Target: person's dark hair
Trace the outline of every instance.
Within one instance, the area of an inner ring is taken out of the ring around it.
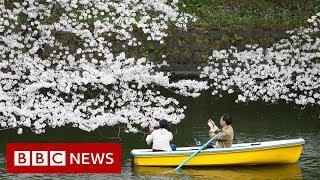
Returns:
[[[166,120],[161,120],[159,124],[160,124],[160,128],[164,128],[168,130],[169,131],[170,131],[169,128],[169,122]]]
[[[226,123],[228,125],[232,124],[232,117],[228,114],[224,114],[223,113],[222,118]]]

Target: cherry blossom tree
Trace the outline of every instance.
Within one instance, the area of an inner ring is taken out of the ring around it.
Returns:
[[[256,101],[260,100],[273,103],[282,100],[289,102],[293,102],[299,105],[313,104],[320,105],[320,45],[319,32],[320,12],[317,15],[312,17],[307,21],[311,23],[311,27],[302,27],[286,32],[290,34],[290,39],[283,39],[276,43],[271,47],[267,48],[263,48],[258,45],[247,45],[246,50],[239,50],[235,46],[225,50],[214,50],[208,61],[210,65],[203,68],[200,77],[209,79],[209,83],[212,90],[212,95],[220,94],[224,91],[230,94],[235,93],[239,94],[236,102]]]
[[[92,131],[101,126],[125,125],[126,131],[135,133],[139,129],[155,123],[159,120],[165,119],[175,124],[184,119],[184,111],[186,107],[182,107],[176,99],[162,94],[160,89],[168,89],[183,96],[198,97],[201,91],[208,88],[207,83],[193,80],[181,80],[174,83],[170,78],[170,74],[154,70],[158,67],[167,64],[154,64],[143,57],[139,58],[127,57],[125,52],[113,53],[114,44],[112,40],[122,43],[121,48],[142,45],[141,40],[135,36],[134,30],[137,29],[143,32],[148,40],[164,43],[163,38],[167,36],[168,23],[184,30],[188,21],[194,19],[191,15],[178,12],[177,0],[169,1],[164,0],[158,1],[149,0],[139,1],[132,0],[120,1],[98,0],[48,0],[44,1],[30,0],[5,1],[0,0],[0,52],[1,56],[0,69],[0,125],[2,129],[11,128],[18,128],[18,133],[22,133],[22,127],[30,128],[36,133],[44,133],[46,126],[53,127],[64,126],[68,124],[86,131]]]

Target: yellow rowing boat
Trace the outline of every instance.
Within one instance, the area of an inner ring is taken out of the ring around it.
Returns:
[[[289,164],[297,162],[301,154],[305,140],[300,138],[301,139],[296,139],[273,141],[250,143],[235,144],[230,148],[212,148],[203,150],[185,165],[187,166],[215,166],[238,165],[249,165],[272,164]],[[179,147],[176,151],[168,152],[153,152],[152,149],[133,149],[131,152],[134,158],[134,162],[136,165],[147,166],[177,166],[183,162],[187,158],[196,151],[200,147]]]

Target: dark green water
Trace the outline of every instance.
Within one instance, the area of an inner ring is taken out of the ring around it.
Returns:
[[[238,104],[234,103],[234,97],[228,95],[225,97],[218,99],[213,98],[209,93],[204,93],[201,97],[194,99],[179,97],[181,104],[188,107],[185,120],[178,124],[171,127],[174,137],[174,143],[180,146],[188,146],[195,145],[195,137],[203,143],[207,140],[208,128],[206,124],[207,120],[213,115],[218,118],[223,113],[228,113],[232,115],[234,121],[233,126],[235,133],[235,143],[288,139],[296,138],[300,137],[306,140],[303,152],[297,164],[289,165],[263,166],[225,167],[192,168],[184,169],[183,174],[170,174],[162,175],[160,174],[173,168],[163,168],[137,167],[132,165],[130,153],[131,149],[148,147],[144,141],[145,135],[141,133],[132,135],[121,132],[120,135],[121,140],[117,138],[118,132],[118,127],[104,127],[90,133],[86,132],[71,127],[55,128],[57,129],[48,128],[45,134],[37,135],[33,134],[29,131],[25,130],[22,135],[17,135],[15,130],[0,131],[0,179],[15,179],[19,178],[30,179],[75,179],[160,179],[250,179],[318,179],[320,176],[320,110],[319,106],[309,106],[301,110],[301,107],[297,107],[292,104],[281,103],[279,104],[267,104],[259,102],[253,102],[246,104]],[[123,165],[121,174],[109,175],[94,174],[76,175],[32,175],[28,174],[20,175],[10,175],[5,172],[5,144],[9,142],[118,142],[123,144]]]

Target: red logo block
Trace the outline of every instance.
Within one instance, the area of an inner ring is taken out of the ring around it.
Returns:
[[[52,143],[54,144],[46,143],[11,143],[6,145],[6,158],[7,172],[10,173],[121,173],[121,145],[114,143]]]

